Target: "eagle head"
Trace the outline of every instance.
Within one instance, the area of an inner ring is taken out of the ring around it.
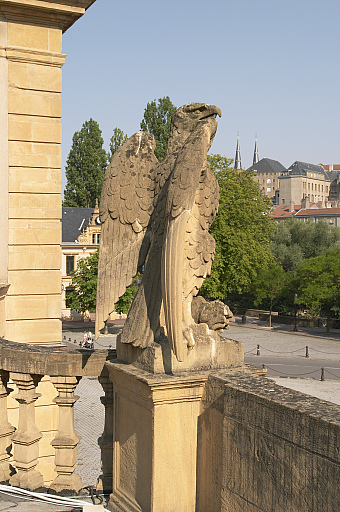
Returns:
[[[177,145],[183,145],[188,136],[200,126],[204,124],[207,125],[211,133],[211,144],[216,132],[217,126],[216,116],[221,116],[221,110],[216,106],[203,103],[189,103],[176,110],[172,117],[169,140],[168,143],[168,151],[174,151]]]

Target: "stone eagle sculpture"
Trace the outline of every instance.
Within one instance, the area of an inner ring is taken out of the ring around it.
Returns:
[[[100,216],[102,226],[99,255],[96,318],[96,339],[113,309],[115,304],[132,282],[138,271],[143,270],[140,285],[130,308],[120,341],[145,349],[162,333],[168,337],[170,346],[178,361],[183,361],[184,353],[195,345],[191,307],[192,298],[196,295],[205,278],[210,272],[215,250],[215,241],[208,231],[217,213],[219,198],[219,187],[217,181],[209,167],[206,156],[217,129],[216,115],[221,116],[220,108],[202,103],[190,103],[178,109],[173,115],[166,155],[160,163],[154,155],[155,141],[149,133],[141,131],[129,138],[115,153],[106,171],[101,195]]]

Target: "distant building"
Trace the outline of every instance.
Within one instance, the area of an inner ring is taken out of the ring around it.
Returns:
[[[275,200],[276,192],[279,188],[279,179],[282,174],[288,170],[279,162],[275,160],[267,158],[263,158],[251,166],[248,170],[256,173],[253,180],[257,181],[263,193],[270,198],[274,202]],[[256,146],[256,152],[257,150],[257,144]]]
[[[298,161],[296,161],[286,170],[285,170],[280,178],[280,189],[279,204],[296,204],[301,203],[302,199],[308,198],[311,203],[316,203],[319,201],[328,201],[329,199],[330,188],[332,181],[328,174],[322,166]]]
[[[72,289],[72,274],[76,267],[78,259],[90,256],[94,254],[99,246],[101,229],[98,204],[94,209],[90,208],[62,207],[62,242],[61,246],[62,250],[62,311],[63,317],[71,317],[71,311],[68,305],[68,301],[67,296]]]
[[[329,200],[333,201],[338,200],[340,200],[340,164],[321,164],[324,169],[327,173],[329,177],[332,181],[330,185]]]
[[[293,205],[292,203],[288,205],[282,204],[273,207],[273,211],[269,215],[277,222],[285,221],[290,218],[295,218],[304,221],[311,220],[314,222],[318,222],[323,221],[332,226],[340,226],[340,209],[338,201],[330,202],[319,202],[310,204],[307,196],[302,202],[302,204]]]
[[[241,162],[240,146],[239,139],[239,135],[237,138],[237,142],[235,158],[234,167],[235,170],[241,170],[242,167]]]

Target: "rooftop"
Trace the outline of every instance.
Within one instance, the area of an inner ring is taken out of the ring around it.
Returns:
[[[64,207],[62,209],[62,243],[78,243],[77,240],[82,231],[85,230],[92,216],[93,208]]]
[[[288,170],[279,162],[275,160],[267,158],[263,158],[246,170],[252,170],[258,173],[282,173]]]

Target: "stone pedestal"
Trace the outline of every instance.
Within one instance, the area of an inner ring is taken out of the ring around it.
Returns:
[[[185,341],[183,352],[184,358],[183,362],[178,362],[170,347],[168,339],[165,335],[160,335],[151,346],[144,349],[128,344],[121,343],[119,334],[117,337],[117,358],[154,374],[180,374],[184,372],[202,371],[221,368],[232,367],[237,367],[243,364],[244,358],[244,344],[222,337],[215,331],[210,330],[206,324],[202,323],[191,327],[193,331],[196,345],[191,349],[188,349]]]
[[[192,372],[180,375],[154,375],[130,365],[119,362],[106,363],[113,386],[114,393],[113,408],[113,490],[108,507],[110,511],[139,512],[191,512],[195,510],[196,496],[196,466],[198,417],[201,410],[201,400],[209,372]]]

